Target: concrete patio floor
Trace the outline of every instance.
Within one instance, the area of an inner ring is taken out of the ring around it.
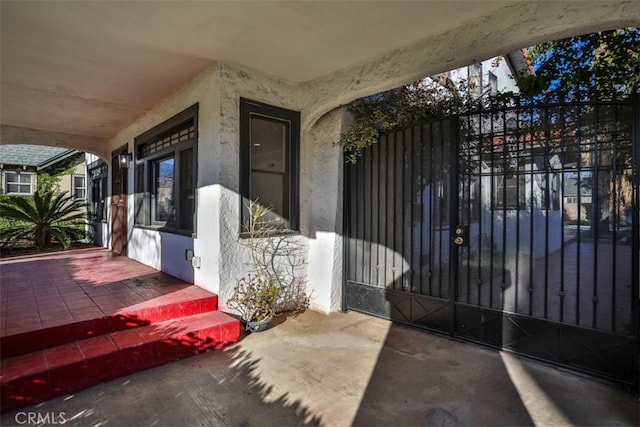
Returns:
[[[387,321],[357,313],[324,315],[314,312],[307,312],[297,317],[283,319],[265,332],[246,336],[235,345],[94,386],[86,390],[2,415],[1,426],[25,425],[28,418],[62,422],[67,426],[287,426],[292,425],[357,426],[569,426],[637,426],[639,422],[639,403],[636,398],[606,384],[503,353],[392,324]]]

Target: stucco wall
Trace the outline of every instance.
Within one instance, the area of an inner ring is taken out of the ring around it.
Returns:
[[[133,168],[129,169],[128,256],[143,263],[194,283],[219,295],[221,308],[225,308],[225,302],[238,279],[247,273],[248,251],[240,238],[239,151],[239,102],[242,97],[300,112],[303,123],[307,113],[316,107],[308,101],[305,85],[271,78],[257,71],[226,64],[215,64],[183,88],[166,99],[111,140],[112,149],[128,142],[130,151],[134,151],[133,142],[135,137],[195,103],[199,102],[198,137],[198,172],[196,205],[197,223],[193,238],[133,226],[133,197],[134,183]],[[342,163],[340,148],[332,146],[341,132],[343,112],[337,109],[324,116],[301,134],[300,159],[300,234],[293,238],[300,248],[302,262],[297,273],[307,279],[312,308],[326,312],[340,310],[342,245],[340,236]],[[185,257],[186,249],[193,249],[201,267],[194,267]]]
[[[341,262],[342,256],[340,238],[338,234],[341,197],[341,151],[331,144],[338,139],[342,124],[342,111],[338,109],[326,115],[312,127],[303,130],[301,135],[300,158],[300,235],[294,239],[301,249],[304,261],[297,273],[306,277],[312,308],[324,312],[334,311],[340,309],[341,273]],[[223,64],[220,69],[221,154],[223,159],[233,159],[221,163],[219,211],[220,229],[220,274],[219,291],[223,305],[236,280],[246,274],[248,258],[247,249],[239,238],[241,202],[239,192],[239,102],[241,97],[300,112],[303,124],[307,113],[317,107],[312,103],[308,104],[306,86],[268,77],[256,71]]]
[[[216,200],[214,185],[218,182],[219,168],[219,103],[218,68],[217,64],[205,70],[188,84],[164,100],[121,132],[110,141],[111,151],[127,143],[129,152],[134,152],[134,138],[194,104],[199,103],[198,175],[197,188],[197,220],[195,238],[140,228],[134,226],[134,168],[128,169],[128,256],[138,261],[185,280],[196,283],[213,291],[217,291],[217,273],[215,269],[217,257],[217,228],[212,220],[214,208],[211,203]],[[197,273],[185,256],[187,249],[192,249],[202,257],[202,266]],[[111,169],[109,175],[109,185],[111,185]]]

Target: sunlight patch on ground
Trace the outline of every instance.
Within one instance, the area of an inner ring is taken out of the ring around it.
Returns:
[[[262,334],[280,335],[266,340],[266,335],[254,334],[244,339],[240,345],[255,364],[252,373],[253,384],[263,391],[262,400],[269,403],[277,401],[286,405],[300,405],[308,409],[309,415],[320,419],[322,425],[345,426],[352,424],[362,400],[391,326],[391,322],[350,312],[351,321],[346,327],[341,322],[340,327],[331,328],[332,322],[330,317],[318,322],[319,329],[298,329],[301,324],[295,319],[288,319],[285,323]],[[287,351],[278,351],[272,346],[286,346]],[[325,316],[319,313],[307,312],[304,316]],[[314,323],[307,320],[303,323],[307,325]],[[336,314],[332,316],[345,316]]]
[[[551,399],[544,390],[539,385],[537,381],[533,378],[519,359],[513,355],[505,352],[500,352],[500,355],[511,381],[519,395],[523,405],[526,409],[535,426],[573,426],[573,423],[566,417],[564,413]]]

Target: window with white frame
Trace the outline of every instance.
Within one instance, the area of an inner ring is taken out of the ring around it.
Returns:
[[[3,171],[4,192],[7,194],[32,195],[35,191],[35,186],[36,178],[35,174],[31,172],[11,171]]]
[[[489,70],[488,74],[489,94],[492,96],[496,96],[498,93],[498,79],[496,75],[490,71]]]
[[[85,175],[72,175],[73,185],[73,192],[74,198],[79,199],[85,199],[86,195],[86,186]]]

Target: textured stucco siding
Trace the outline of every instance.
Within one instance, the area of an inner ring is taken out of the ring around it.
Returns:
[[[341,282],[341,265],[333,265],[336,259],[341,261],[342,257],[338,239],[335,235],[337,230],[338,204],[341,199],[341,153],[339,148],[333,146],[340,133],[342,122],[341,110],[335,110],[309,129],[302,129],[300,145],[300,234],[293,239],[299,247],[303,262],[298,269],[298,274],[306,278],[308,292],[312,297],[311,304],[314,309],[327,312],[339,309]],[[220,296],[223,304],[236,281],[247,273],[248,251],[239,236],[241,199],[239,193],[239,102],[242,97],[301,112],[301,123],[305,121],[307,111],[312,111],[315,106],[306,104],[308,100],[305,85],[273,79],[258,72],[222,64],[220,72],[221,149],[223,158],[228,160],[221,163],[219,217],[220,223]]]
[[[198,172],[196,205],[197,225],[193,238],[134,226],[133,198],[134,190],[133,168],[129,170],[128,256],[141,262],[219,294],[222,309],[236,281],[248,273],[248,250],[239,235],[241,199],[239,192],[239,102],[242,97],[301,112],[301,121],[316,107],[309,103],[305,85],[272,78],[256,71],[226,64],[214,64],[186,86],[163,101],[120,133],[110,144],[116,148],[128,142],[130,151],[134,150],[133,142],[135,137],[195,103],[199,103],[198,124]],[[293,238],[300,249],[301,262],[296,273],[306,278],[313,309],[325,312],[340,310],[342,246],[339,232],[341,227],[342,151],[332,143],[338,139],[342,126],[343,111],[339,108],[322,117],[316,124],[302,130],[300,145],[300,233]],[[200,267],[193,267],[185,255],[189,248],[200,261]]]
[[[212,197],[211,187],[218,182],[220,155],[218,147],[219,107],[218,64],[212,66],[196,77],[188,84],[161,102],[113,138],[109,144],[113,149],[127,143],[129,152],[135,151],[134,138],[194,104],[199,102],[198,121],[198,170],[196,206],[197,218],[195,237],[183,236],[134,226],[134,168],[128,169],[128,240],[127,255],[138,261],[216,292],[218,284],[215,268],[218,250],[217,230],[211,209]],[[195,270],[185,256],[187,249],[191,249],[202,258],[202,267]],[[111,168],[109,174],[109,185],[111,185]]]

